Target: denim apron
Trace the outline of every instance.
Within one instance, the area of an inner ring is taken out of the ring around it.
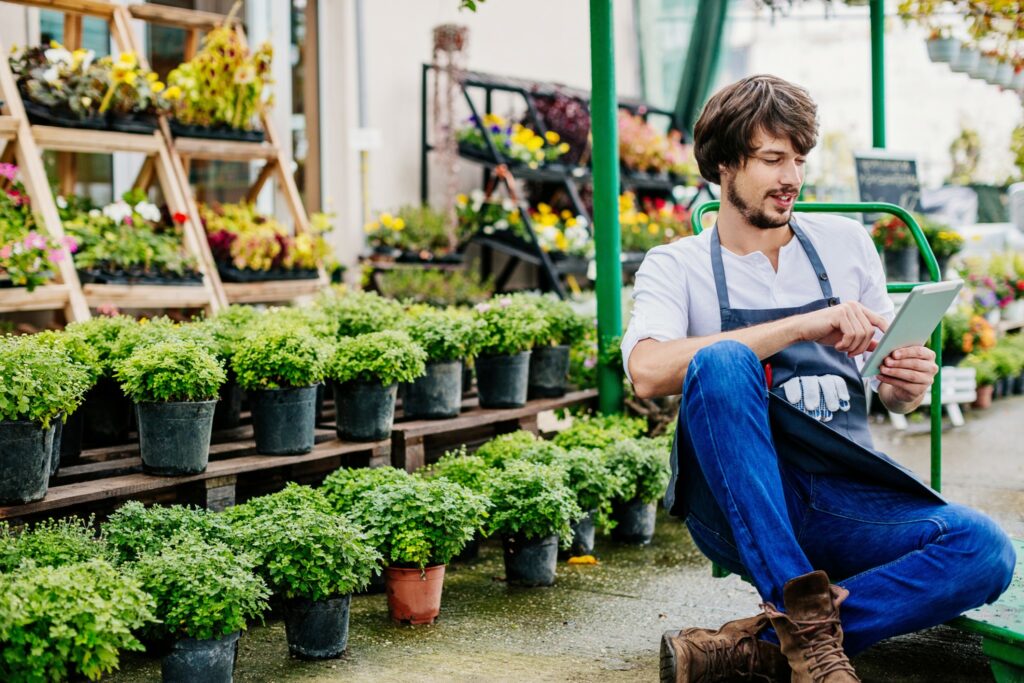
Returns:
[[[845,353],[815,342],[801,342],[791,345],[761,362],[769,366],[769,420],[777,454],[781,461],[811,474],[842,475],[920,494],[931,500],[946,501],[910,471],[875,449],[868,428],[865,387],[855,361]],[[666,506],[673,515],[685,518],[691,510],[707,525],[728,538],[732,536],[728,523],[713,496],[696,459],[687,426],[684,401],[681,406],[671,458],[672,476],[666,496]],[[815,248],[795,219],[791,217],[790,226],[818,276],[821,298],[797,307],[766,309],[739,309],[731,308],[717,225],[711,235],[710,252],[723,332],[735,330],[837,305],[841,301],[833,294],[828,274]],[[844,380],[849,393],[849,410],[834,411],[829,422],[822,422],[787,400],[783,386],[790,379],[834,374]]]

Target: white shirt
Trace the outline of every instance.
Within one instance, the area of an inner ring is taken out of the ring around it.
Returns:
[[[628,377],[628,356],[639,341],[650,338],[659,341],[713,335],[721,332],[721,319],[710,256],[711,228],[698,235],[650,249],[636,274],[631,319],[621,345],[622,359]],[[895,306],[888,295],[880,258],[866,229],[857,221],[833,215],[800,213],[795,219],[815,248],[828,274],[833,293],[841,302],[858,301],[891,322]],[[797,307],[822,298],[820,281],[796,236],[780,249],[777,273],[765,254],[760,251],[741,256],[721,248],[731,308],[754,309]],[[858,367],[863,365],[866,355],[857,358]]]

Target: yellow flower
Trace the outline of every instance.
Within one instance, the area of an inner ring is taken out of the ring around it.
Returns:
[[[55,40],[51,40],[49,44],[50,47],[54,49],[59,49],[63,47],[59,42]]]
[[[552,208],[547,204],[543,202],[539,203],[537,208],[538,212],[542,215],[548,214],[552,212]]]
[[[527,141],[526,145],[528,149],[532,152],[537,152],[543,148],[544,142],[542,138],[534,136]]]
[[[557,132],[553,131],[547,131],[544,136],[548,144],[555,145],[559,143],[560,137]]]
[[[560,214],[560,217],[564,220],[566,220],[572,216],[571,212],[567,210],[563,210]]]
[[[134,86],[137,79],[138,75],[135,71],[130,71],[125,73],[123,79],[125,83],[129,85]]]
[[[379,221],[382,225],[386,227],[391,228],[394,220],[392,214],[388,213],[382,213],[379,217]]]
[[[654,235],[658,234],[660,229],[657,223],[650,223],[648,226],[648,230],[649,234]]]
[[[510,225],[518,225],[521,220],[521,216],[520,212],[518,208],[511,210],[508,218]]]
[[[367,233],[372,233],[376,231],[380,228],[380,223],[376,222],[372,222],[364,225],[364,231]]]
[[[564,234],[560,230],[556,235],[555,240],[555,244],[559,251],[566,251],[568,247],[568,241]]]
[[[569,218],[565,219],[565,223],[566,227],[575,227],[577,224],[577,219],[573,217],[570,216]]]
[[[182,95],[180,87],[175,85],[167,88],[164,94],[167,99],[174,100],[178,99]]]
[[[146,80],[152,83],[156,82],[158,80],[159,76],[154,72],[149,72],[146,76]]]
[[[504,118],[496,114],[490,113],[485,114],[483,122],[485,126],[505,126],[506,122]]]
[[[134,52],[122,52],[119,57],[119,61],[131,66],[134,66],[137,62],[137,58]]]
[[[165,85],[160,81],[156,81],[152,83],[151,88],[154,93],[160,93],[165,89]]]
[[[400,217],[396,217],[393,222],[392,227],[395,231],[402,231],[406,226],[405,220]]]
[[[650,221],[649,216],[645,213],[644,212],[640,212],[637,217],[640,223],[645,224],[646,224]]]
[[[563,142],[558,145],[558,151],[563,154],[568,153],[570,149],[570,144]]]
[[[458,194],[456,198],[457,204],[462,207],[468,205],[468,196],[464,194]]]

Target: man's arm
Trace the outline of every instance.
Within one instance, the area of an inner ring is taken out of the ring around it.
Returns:
[[[829,345],[852,356],[874,349],[877,344],[873,337],[876,328],[884,331],[888,324],[885,319],[858,303],[850,302],[812,312],[742,329],[701,337],[694,337],[661,342],[648,338],[636,344],[628,358],[629,371],[637,397],[646,398],[672,395],[680,393],[689,363],[699,350],[721,340],[735,340],[749,346],[761,360],[766,358],[796,342],[813,341]]]

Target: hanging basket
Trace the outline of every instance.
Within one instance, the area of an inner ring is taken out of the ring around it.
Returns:
[[[955,38],[939,38],[926,41],[928,54],[931,61],[937,63],[950,63],[959,55],[961,48],[961,42]]]

